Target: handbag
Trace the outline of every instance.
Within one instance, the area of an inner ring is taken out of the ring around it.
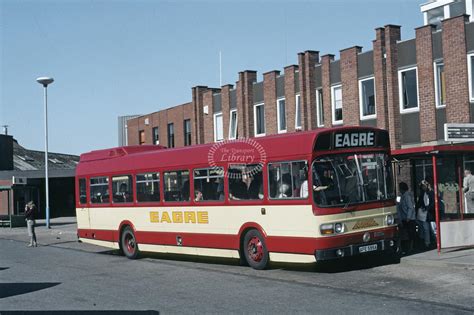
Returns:
[[[417,220],[425,222],[427,218],[427,215],[428,211],[422,208],[418,208],[417,213]]]

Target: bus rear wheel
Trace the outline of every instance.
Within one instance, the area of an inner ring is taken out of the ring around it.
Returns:
[[[264,238],[259,231],[254,229],[249,231],[245,234],[243,246],[243,252],[246,260],[249,265],[253,268],[259,270],[265,269],[268,265],[269,259],[269,254],[265,242]]]
[[[132,228],[131,228],[127,226],[123,231],[121,237],[121,248],[125,256],[130,259],[135,259],[138,257],[139,253],[138,245],[133,231]]]

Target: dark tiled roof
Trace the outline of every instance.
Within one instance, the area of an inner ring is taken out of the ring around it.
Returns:
[[[45,170],[44,151],[38,151],[25,149],[15,141],[13,143],[13,156],[14,170],[24,171]],[[58,170],[75,169],[79,160],[79,156],[73,155],[54,153],[48,152],[49,165],[48,165],[50,170]]]

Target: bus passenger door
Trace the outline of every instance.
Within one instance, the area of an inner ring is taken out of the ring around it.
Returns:
[[[87,184],[85,178],[79,178],[78,183],[78,193],[75,198],[78,198],[78,202],[76,206],[77,228],[80,229],[90,229],[90,219],[89,208],[87,204],[88,197],[87,190]]]

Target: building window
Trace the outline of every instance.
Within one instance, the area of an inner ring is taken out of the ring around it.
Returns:
[[[286,124],[286,109],[285,98],[282,98],[277,100],[277,121],[278,133],[282,133],[287,131]]]
[[[175,146],[174,139],[174,125],[173,123],[169,123],[167,126],[168,136],[168,146],[169,148],[173,148]]]
[[[469,82],[469,89],[470,101],[473,102],[474,102],[474,54],[470,54],[469,56],[468,54],[468,64]]]
[[[301,129],[302,125],[301,124],[301,98],[299,94],[297,96],[296,94],[295,107],[295,129]]]
[[[159,145],[159,129],[158,127],[154,127],[152,130],[152,134],[153,144],[158,145]]]
[[[146,173],[142,174],[136,174],[136,180],[137,202],[155,202],[160,201],[160,173]]]
[[[139,145],[141,145],[145,144],[145,134],[144,130],[140,130],[139,133]]]
[[[367,78],[369,79],[359,80],[359,95],[360,109],[361,119],[371,119],[376,117],[376,110],[375,87],[375,83],[374,78]]]
[[[317,89],[316,92],[316,103],[317,109],[316,107],[317,115],[317,126],[319,127],[323,127],[324,125],[324,118],[323,99],[323,90],[321,89]]]
[[[435,74],[435,88],[436,106],[438,107],[442,107],[446,105],[446,87],[445,80],[444,63],[442,62],[435,62],[434,66]]]
[[[254,130],[255,136],[264,136],[265,134],[265,118],[264,103],[260,104],[254,105]]]
[[[417,71],[417,67],[399,71],[399,94],[400,110],[403,114],[403,112],[409,112],[418,111],[418,92]]]
[[[427,24],[431,24],[436,26],[436,29],[439,29],[441,26],[442,21],[444,18],[444,7],[439,7],[427,11],[426,13],[427,17]]]
[[[236,139],[238,136],[237,128],[238,124],[238,121],[237,110],[234,109],[230,111],[229,133],[229,139]]]
[[[184,145],[187,146],[191,145],[191,123],[190,119],[186,119],[185,121],[184,119]]]
[[[223,128],[223,114],[221,113],[218,113],[214,114],[214,141],[222,141],[224,138],[223,133],[224,135]]]
[[[342,107],[343,109],[342,98],[342,88],[341,84],[336,86],[332,86],[331,88],[332,102],[332,116],[333,124],[342,124],[343,122],[343,112]]]
[[[462,14],[466,14],[466,0],[460,0],[456,1],[452,2],[454,3],[449,4],[449,17],[453,17],[458,16]]]

